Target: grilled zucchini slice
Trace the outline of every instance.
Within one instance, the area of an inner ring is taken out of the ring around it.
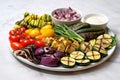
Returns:
[[[80,50],[85,53],[87,53],[87,52],[92,50],[92,45],[91,44],[87,42],[84,42],[80,44]]]
[[[96,50],[102,54],[102,57],[104,57],[108,55],[107,52],[107,50],[103,47],[102,47],[99,45],[95,45],[94,48]]]
[[[90,64],[90,60],[88,59],[81,59],[79,60],[75,60],[77,64],[78,65],[82,66],[86,66]]]
[[[108,34],[104,34],[99,36],[98,35],[97,39],[103,39],[109,42],[110,44],[112,41],[112,37]]]
[[[93,39],[88,42],[92,45],[92,47],[95,45],[96,41],[97,40]]]
[[[106,48],[110,46],[110,44],[107,40],[103,39],[97,39],[95,44],[100,45],[100,47]]]
[[[70,53],[70,57],[74,58],[75,59],[83,59],[85,55],[84,54],[83,52],[79,51],[72,51],[74,52]]]
[[[60,61],[63,66],[64,67],[71,68],[75,66],[75,59],[71,57],[62,57]]]
[[[90,51],[86,53],[87,58],[91,60],[93,62],[99,61],[101,58],[101,56],[99,52],[97,51]]]

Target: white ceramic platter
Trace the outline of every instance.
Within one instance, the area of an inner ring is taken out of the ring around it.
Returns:
[[[91,65],[85,66],[76,66],[73,68],[65,68],[61,66],[57,67],[49,67],[37,64],[35,64],[31,62],[26,59],[22,58],[23,57],[13,55],[16,59],[24,63],[34,67],[46,70],[54,71],[63,72],[75,71],[84,70],[89,68],[94,67],[104,62],[109,58],[110,58],[112,54],[113,54],[116,47],[117,46],[112,47],[108,52],[108,56],[105,57],[98,62],[94,63],[89,64]],[[109,34],[111,35],[115,35],[114,34],[113,32],[109,30]]]

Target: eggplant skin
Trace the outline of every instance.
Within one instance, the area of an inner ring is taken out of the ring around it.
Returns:
[[[77,33],[81,36],[86,40],[84,41],[89,41],[89,40],[97,38],[98,36],[105,33],[104,29],[103,31],[91,32],[89,32]]]

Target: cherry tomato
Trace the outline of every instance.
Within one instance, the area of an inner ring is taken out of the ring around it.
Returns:
[[[21,35],[16,35],[16,36],[20,41],[20,38],[23,36]]]
[[[29,40],[30,44],[34,44],[35,42],[35,40],[30,38]]]
[[[9,35],[14,35],[16,32],[16,30],[12,29],[14,30],[10,30],[9,33]]]
[[[45,45],[45,43],[44,42],[40,40],[36,40],[35,42],[35,46],[38,47],[44,47]]]
[[[22,33],[19,29],[18,31],[17,29],[16,34],[13,35],[21,35]]]
[[[21,39],[20,42],[24,47],[28,45],[28,44],[32,44],[31,43],[29,40],[25,39]]]
[[[13,42],[10,44],[12,49],[15,50],[17,50],[23,48],[23,46],[18,42]]]
[[[20,28],[21,33],[22,32],[25,32],[27,30],[25,29],[27,28],[24,27]]]
[[[16,36],[12,35],[11,34],[9,38],[10,42],[18,42],[19,40],[20,39]]]

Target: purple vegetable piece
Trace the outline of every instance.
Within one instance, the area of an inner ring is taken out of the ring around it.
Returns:
[[[44,47],[44,52],[47,54],[53,54],[55,50],[50,47]]]
[[[40,55],[36,57],[40,60],[42,60],[40,59],[44,56]]]
[[[81,17],[80,16],[75,10],[74,10],[70,7],[64,10],[59,9],[54,12],[53,16],[57,19],[65,21],[70,21],[75,20]]]
[[[54,54],[54,56],[59,58],[63,57],[65,53],[64,52],[56,51]]]
[[[59,9],[55,11],[56,16],[57,15],[59,15],[63,12]]]
[[[49,57],[53,54],[44,54],[43,57]]]
[[[57,58],[52,55],[51,56],[43,57],[42,56],[40,64],[51,67],[55,67],[58,66],[58,62],[59,62],[58,58]]]
[[[34,54],[37,56],[42,55],[45,53],[43,48],[41,47],[36,49]]]

